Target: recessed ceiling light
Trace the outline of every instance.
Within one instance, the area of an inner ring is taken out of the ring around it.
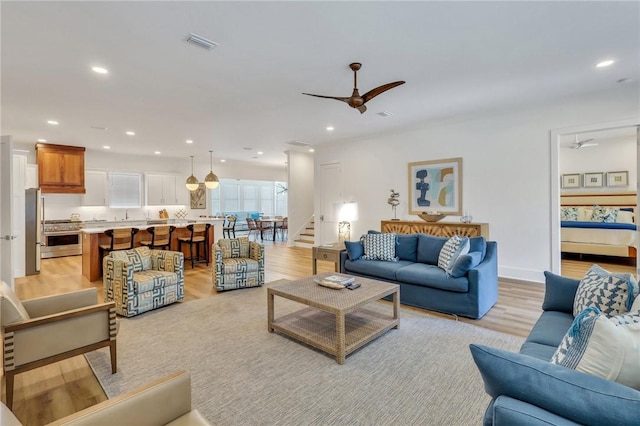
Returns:
[[[606,67],[611,65],[616,61],[612,60],[604,60],[606,61],[602,61],[597,64],[596,63],[596,67],[602,68],[600,67]]]
[[[221,160],[219,161],[223,163],[227,161],[225,159],[221,159]]]
[[[258,151],[257,154],[259,155],[263,155],[263,152],[262,151]]]
[[[99,74],[108,74],[108,70],[102,67],[96,66],[95,66],[91,68],[93,71]]]
[[[326,130],[330,132],[334,130],[334,127],[332,126],[328,126],[327,125]]]
[[[43,142],[43,143],[48,141],[45,139],[39,138],[41,139],[37,139],[38,142]]]
[[[112,147],[109,147],[111,146],[105,145],[104,144],[103,149],[108,150]]]
[[[155,151],[154,154],[159,155],[162,153],[159,151]]]
[[[311,148],[310,147],[309,152],[313,153],[314,151],[315,153],[315,149]]]
[[[135,132],[131,131],[126,131],[126,133],[125,131],[126,135],[132,136],[135,135]]]
[[[53,125],[57,125],[59,124],[58,121],[52,120],[48,120],[47,123]]]
[[[188,139],[189,140],[184,141],[188,144],[193,144],[193,140]]]

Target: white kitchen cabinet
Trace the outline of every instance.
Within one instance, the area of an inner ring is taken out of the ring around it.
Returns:
[[[107,172],[100,170],[85,170],[85,185],[86,191],[82,198],[82,206],[107,206],[107,191],[108,185]]]
[[[174,205],[181,204],[178,200],[176,188],[177,182],[177,176],[170,174],[145,173],[146,205],[156,206],[157,205]]]

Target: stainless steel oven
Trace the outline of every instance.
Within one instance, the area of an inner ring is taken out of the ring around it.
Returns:
[[[47,258],[69,256],[82,254],[82,242],[80,230],[83,224],[64,221],[45,221],[44,225],[43,237],[44,241],[41,247],[41,258]]]

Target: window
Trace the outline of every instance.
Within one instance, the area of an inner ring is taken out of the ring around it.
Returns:
[[[109,195],[109,207],[116,208],[138,208],[142,206],[142,190],[141,192],[142,175],[137,173],[109,172],[109,179],[110,190]]]
[[[211,203],[212,211],[218,214],[225,212],[245,211],[258,212],[268,216],[278,215],[283,216],[287,216],[287,191],[282,189],[287,187],[287,184],[282,182],[229,179],[221,179],[219,187],[211,191]]]

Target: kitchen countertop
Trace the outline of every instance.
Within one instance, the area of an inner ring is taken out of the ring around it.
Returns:
[[[174,226],[177,228],[185,228],[188,224],[221,222],[225,219],[211,218],[200,218],[198,219],[168,219],[167,222],[160,222],[160,219],[150,219],[148,224],[146,220],[133,220],[111,221],[88,221],[84,223],[85,227],[80,231],[89,234],[102,233],[107,229],[112,229],[134,227],[140,230],[144,230],[150,227],[156,226],[169,225]]]

